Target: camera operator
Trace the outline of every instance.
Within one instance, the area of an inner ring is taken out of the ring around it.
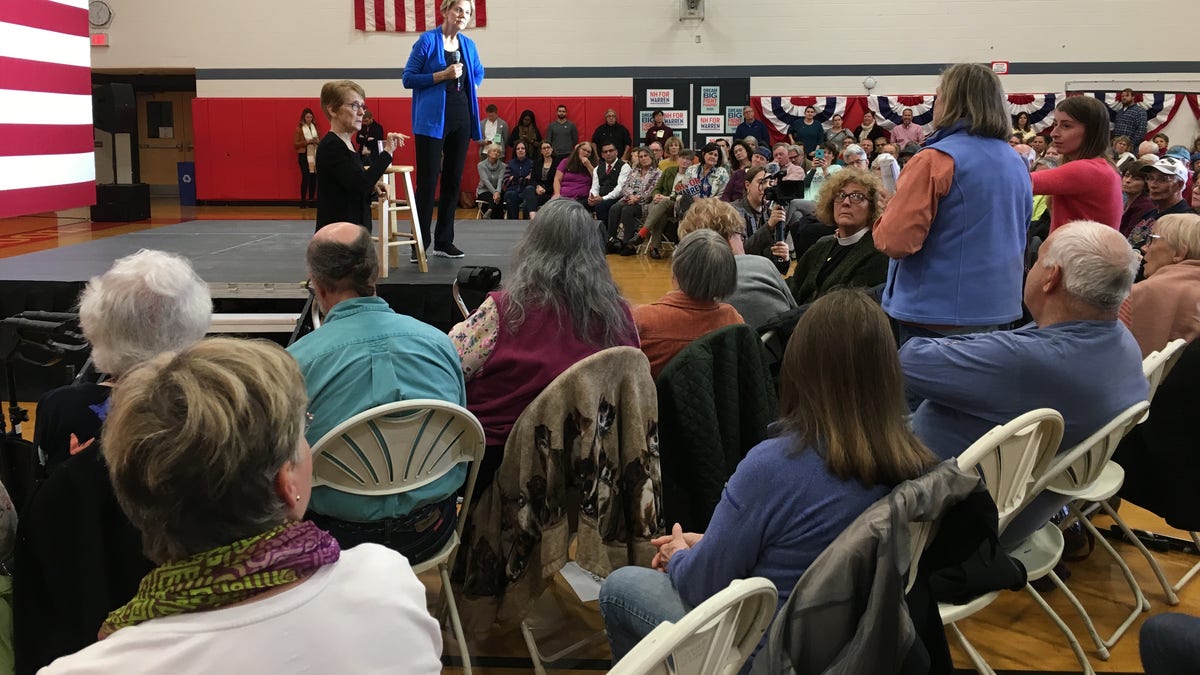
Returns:
[[[764,167],[752,166],[746,170],[746,194],[733,205],[745,222],[745,239],[744,247],[747,254],[758,255],[771,259],[782,274],[786,274],[791,264],[790,253],[787,245],[776,231],[786,233],[784,223],[786,212],[778,193],[778,173],[771,176]]]

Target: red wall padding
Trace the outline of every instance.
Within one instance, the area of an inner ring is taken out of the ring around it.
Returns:
[[[329,122],[320,111],[318,99],[196,98],[193,107],[197,198],[204,200],[299,200],[299,168],[292,144],[302,109],[308,106],[314,110],[318,128],[322,135],[329,130]],[[515,127],[521,111],[531,109],[543,134],[559,103],[568,105],[569,117],[579,127],[581,140],[589,139],[595,128],[604,122],[604,113],[609,108],[616,109],[620,122],[629,128],[636,139],[640,135],[632,109],[632,96],[603,97],[489,97],[480,99],[481,109],[492,103],[497,104],[499,116]],[[411,99],[367,97],[367,104],[386,131],[397,131],[411,136]],[[473,192],[477,179],[478,148],[473,145],[468,154],[463,190]],[[414,145],[411,140],[399,153],[394,164],[411,164],[415,162]]]

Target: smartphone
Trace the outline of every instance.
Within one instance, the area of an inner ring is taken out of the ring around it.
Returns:
[[[825,151],[823,148],[819,148],[814,151],[814,159],[823,160],[825,156]]]

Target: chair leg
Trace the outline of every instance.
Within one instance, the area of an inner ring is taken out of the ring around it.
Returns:
[[[1160,566],[1150,552],[1145,547],[1141,540],[1137,538],[1120,516],[1107,503],[1102,501],[1101,507],[1114,521],[1124,534],[1128,542],[1135,546],[1147,561],[1165,593],[1168,604],[1173,605],[1179,604],[1179,599],[1176,593],[1177,589],[1172,587]],[[1099,541],[1103,540],[1093,526],[1091,529]],[[1192,571],[1186,576],[1185,581],[1196,572]]]
[[[1088,519],[1080,518],[1084,525],[1089,531],[1116,562],[1130,588],[1134,595],[1135,602],[1132,612],[1105,643],[1106,647],[1112,647],[1121,637],[1141,612],[1150,610],[1150,604],[1141,590],[1131,570],[1117,552]],[[1106,509],[1110,508],[1105,502],[1101,502],[1102,507]],[[1147,557],[1155,567],[1153,560],[1147,551]],[[1110,516],[1116,516],[1115,512],[1110,512]]]
[[[1075,635],[1043,598],[1031,585],[1027,583],[1025,589],[1066,637],[1070,646],[1082,668],[1082,672],[1088,675],[1094,675],[1095,672]],[[1085,614],[1078,601],[1062,582],[1055,573],[1051,572],[1049,576],[1056,585],[1067,595],[1081,615]],[[1092,628],[1093,637],[1103,652],[1102,659],[1107,660],[1108,656],[1107,651]]]
[[[951,622],[947,627],[957,639],[967,655],[976,671],[983,675],[996,675],[995,671],[991,668],[957,626],[957,625]]]
[[[1179,592],[1200,570],[1200,562],[1198,562],[1172,587],[1174,591]],[[1200,534],[1194,531],[1190,531],[1189,533],[1197,550],[1200,550]]]
[[[472,675],[472,668],[467,643],[451,585],[447,564],[439,565],[442,582],[442,592],[445,596],[452,627],[459,645],[459,649],[463,664],[463,671],[465,675]]]
[[[527,621],[523,620],[520,625],[521,631],[532,661],[535,675],[547,675],[541,660],[539,651],[535,640]]]

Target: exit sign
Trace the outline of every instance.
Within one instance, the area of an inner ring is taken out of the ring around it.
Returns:
[[[991,68],[994,73],[998,75],[1005,75],[1009,73],[1009,62],[1005,61],[993,61],[991,64]]]

